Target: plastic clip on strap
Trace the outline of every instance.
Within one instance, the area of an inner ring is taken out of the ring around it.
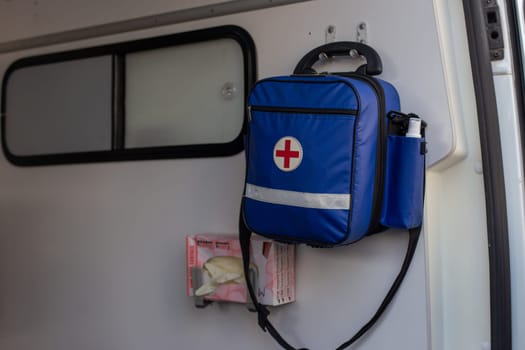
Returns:
[[[422,225],[408,230],[409,238],[408,246],[402,266],[397,276],[377,310],[368,322],[346,342],[340,345],[336,350],[342,350],[347,348],[353,344],[375,325],[393,299],[402,283],[407,273],[416,250],[422,227]],[[296,349],[287,342],[272,325],[268,319],[269,311],[266,307],[258,302],[252,285],[249,277],[250,251],[250,246],[251,232],[246,226],[243,219],[242,208],[239,220],[240,242],[243,260],[244,273],[248,292],[253,302],[255,309],[258,314],[258,322],[263,331],[268,331],[273,338],[286,350],[309,350],[306,348]],[[425,186],[425,176],[423,179],[423,194]],[[424,126],[422,132],[424,136]]]

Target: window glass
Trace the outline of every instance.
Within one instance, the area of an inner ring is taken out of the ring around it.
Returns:
[[[221,143],[230,142],[238,136],[241,130],[244,111],[244,88],[243,53],[238,43],[230,38],[199,43],[139,52],[126,55],[125,62],[125,147],[141,147]]]
[[[5,127],[8,148],[13,154],[18,156],[111,150],[112,67],[110,55],[98,57],[32,66],[15,70],[9,79],[6,88],[6,113],[9,117]]]

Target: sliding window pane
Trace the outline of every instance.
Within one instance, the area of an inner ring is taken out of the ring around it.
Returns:
[[[82,59],[30,66],[17,69],[9,77],[6,89],[6,140],[9,151],[16,156],[27,156],[111,150],[112,132],[112,56],[101,56],[99,57]]]
[[[131,53],[125,56],[125,148],[206,144],[222,144],[230,142],[237,138],[241,131],[244,112],[244,76],[243,53],[237,41],[230,39],[220,39],[197,43]]]

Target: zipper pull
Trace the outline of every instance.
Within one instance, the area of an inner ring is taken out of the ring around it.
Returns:
[[[250,123],[252,119],[251,110],[252,107],[249,104],[247,107],[247,113],[248,123]]]

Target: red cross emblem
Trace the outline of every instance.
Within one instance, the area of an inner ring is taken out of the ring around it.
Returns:
[[[273,153],[274,162],[279,169],[287,172],[295,170],[300,164],[302,160],[303,154],[302,146],[299,141],[295,137],[287,136],[280,139],[275,145]]]

